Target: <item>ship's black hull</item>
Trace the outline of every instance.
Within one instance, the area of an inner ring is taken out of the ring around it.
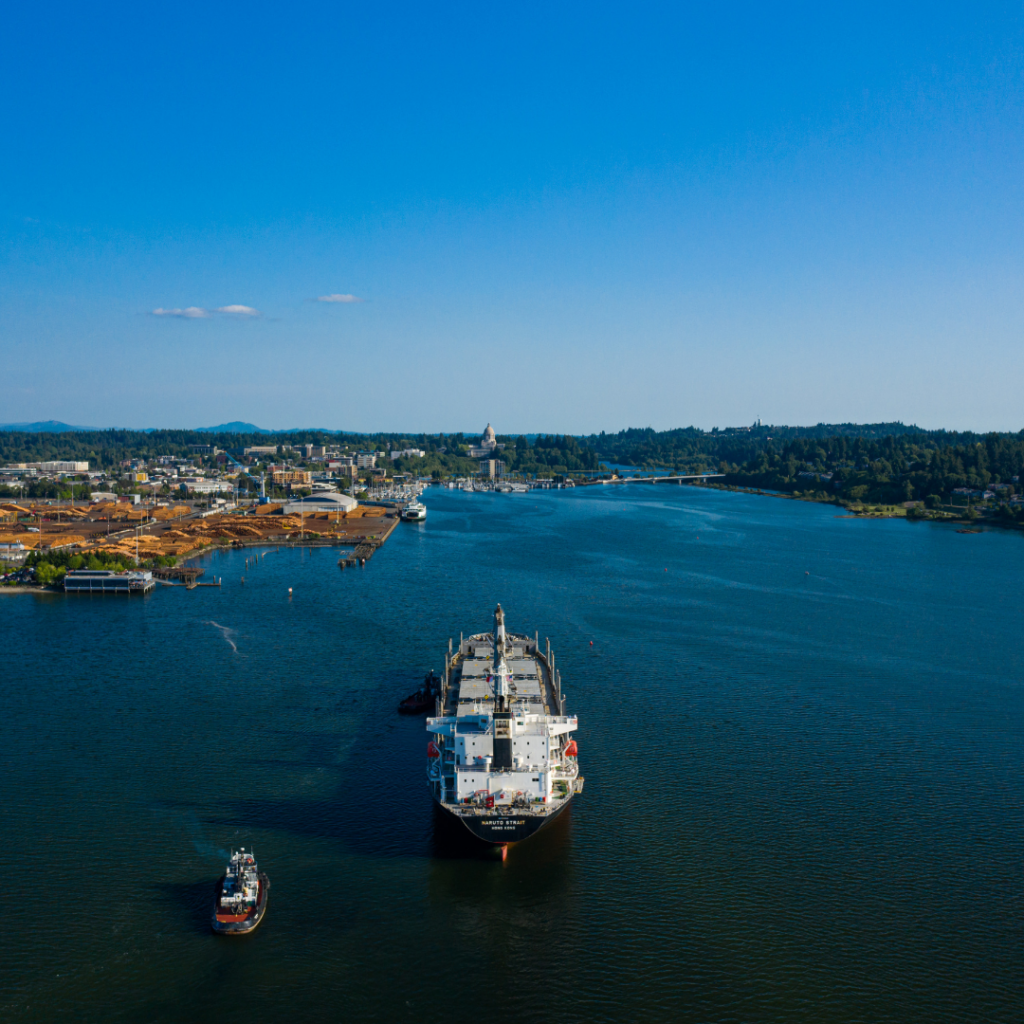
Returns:
[[[435,799],[436,806],[444,813],[446,818],[459,823],[476,839],[493,846],[502,846],[523,841],[535,834],[561,814],[571,801],[567,800],[556,810],[545,816],[526,814],[515,814],[487,816],[480,815],[462,816],[456,813],[443,803]]]

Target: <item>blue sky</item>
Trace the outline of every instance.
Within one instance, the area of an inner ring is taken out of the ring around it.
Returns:
[[[177,5],[23,5],[6,9],[0,118],[0,350],[6,370],[0,423],[52,418],[99,426],[197,426],[239,419],[270,427],[409,430],[592,431],[652,427],[893,420],[964,429],[1022,429],[1024,224],[1024,16],[1020,5],[529,5]]]

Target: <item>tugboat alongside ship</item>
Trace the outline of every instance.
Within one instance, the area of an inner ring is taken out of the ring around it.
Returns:
[[[220,878],[210,926],[219,934],[241,935],[252,932],[259,924],[265,915],[270,884],[267,875],[259,870],[253,852],[242,849],[232,854],[224,875]]]
[[[435,707],[436,698],[441,693],[441,679],[432,671],[425,676],[424,682],[421,688],[401,701],[398,708],[399,712],[405,714],[419,714],[430,710]]]
[[[493,631],[461,639],[457,653],[450,643],[434,717],[427,718],[427,779],[432,798],[441,810],[462,824],[473,836],[506,852],[508,845],[530,837],[564,810],[585,783],[579,772],[577,743],[571,737],[578,724],[575,716],[566,716],[560,678],[549,643],[542,652],[538,638],[506,632],[501,605],[495,610]]]

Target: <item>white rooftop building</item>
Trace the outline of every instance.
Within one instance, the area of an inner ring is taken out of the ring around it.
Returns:
[[[286,503],[282,510],[284,514],[319,512],[323,511],[345,513],[356,507],[358,503],[356,499],[348,495],[335,491],[318,491],[309,496]]]

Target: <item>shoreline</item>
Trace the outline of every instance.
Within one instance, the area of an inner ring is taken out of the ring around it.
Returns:
[[[837,498],[820,498],[747,487],[741,485],[694,482],[690,486],[751,494],[757,496],[780,498],[790,500],[833,505],[847,512],[834,518],[865,519],[904,519],[914,522],[929,522],[980,527],[985,526],[1016,531],[1024,530],[1024,525],[999,521],[987,516],[969,517],[946,512],[934,514],[932,510],[903,508],[900,512],[888,512],[868,511],[872,509],[895,507],[891,505],[868,505],[862,503],[864,510],[858,511],[857,506]]]

